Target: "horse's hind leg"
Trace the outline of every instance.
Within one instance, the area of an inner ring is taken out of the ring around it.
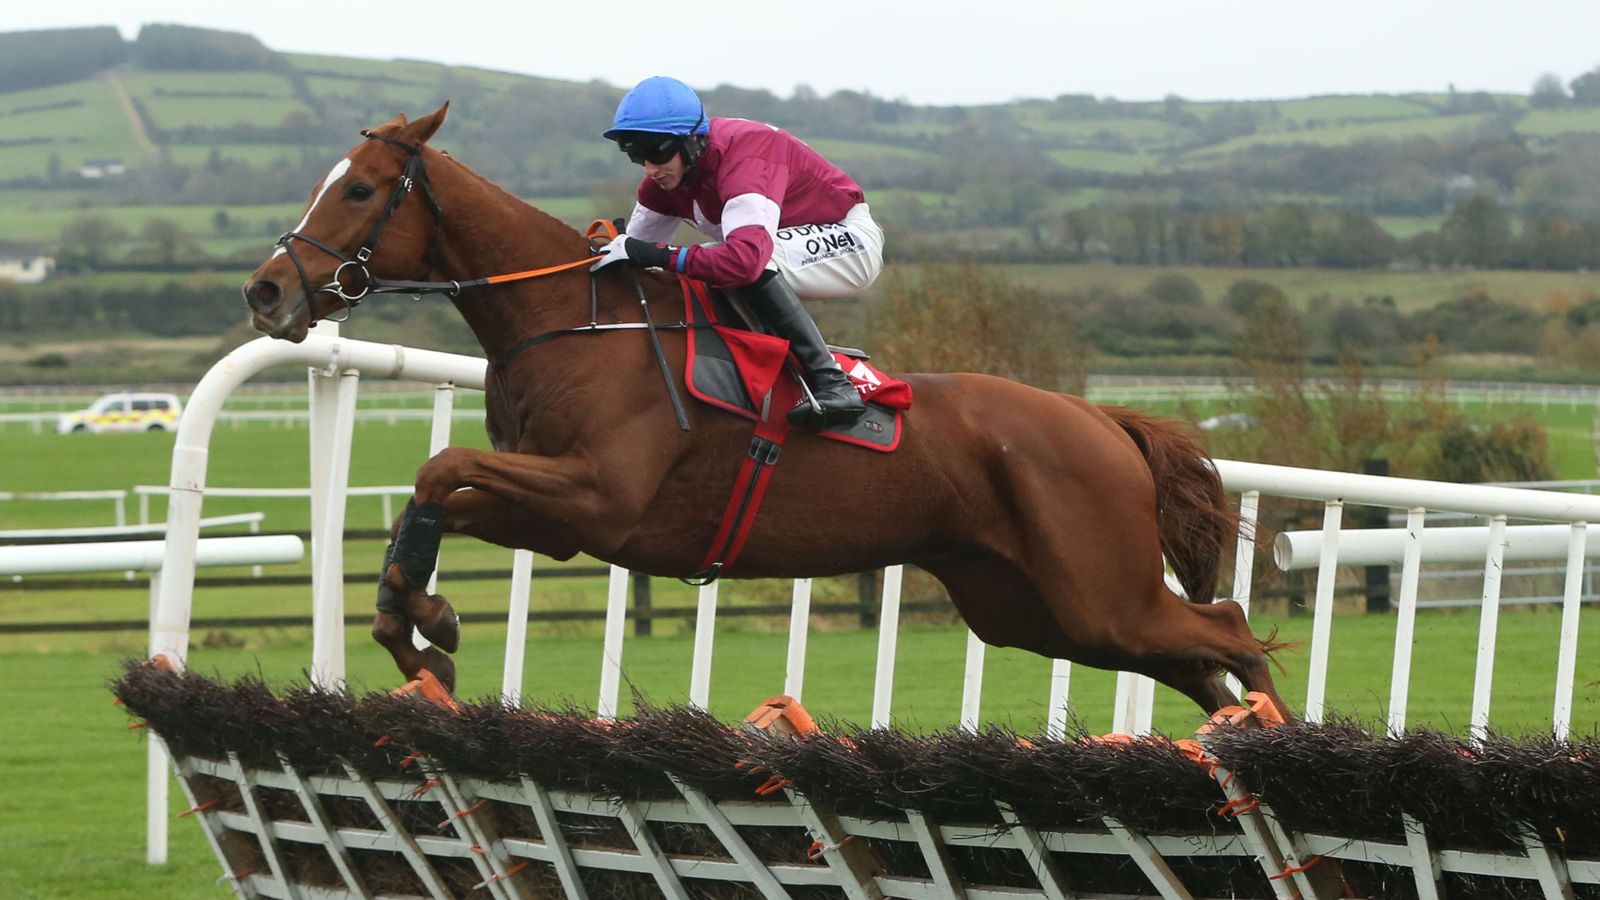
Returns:
[[[1201,660],[1150,660],[1138,666],[1136,670],[1182,693],[1196,703],[1209,716],[1225,706],[1237,704],[1237,699],[1218,676],[1214,668]]]
[[[1239,679],[1247,691],[1262,691],[1286,717],[1291,713],[1273,683],[1264,646],[1251,632],[1241,607],[1229,599],[1210,604],[1187,602],[1163,587],[1159,589],[1162,597],[1138,619],[1141,626],[1130,636],[1129,650],[1137,654],[1123,667],[1148,674],[1190,696],[1210,714],[1222,706],[1237,702],[1218,676],[1218,669],[1225,670]]]

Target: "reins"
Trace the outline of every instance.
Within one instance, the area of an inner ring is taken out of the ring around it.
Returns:
[[[418,295],[429,294],[443,294],[453,297],[458,296],[463,289],[500,284],[537,278],[593,264],[595,260],[593,256],[546,267],[464,281],[424,282],[384,279],[371,276],[363,266],[366,288],[362,294],[350,297],[340,294],[342,298],[356,301],[367,294],[381,294],[398,293]],[[323,289],[328,291],[331,285]]]
[[[463,289],[503,284],[556,274],[595,263],[595,255],[550,266],[462,281],[417,281],[384,279],[373,276],[367,266],[390,220],[413,188],[420,184],[437,228],[443,216],[428,176],[421,147],[363,130],[362,135],[369,140],[377,140],[405,151],[409,157],[384,209],[354,255],[348,256],[321,240],[292,230],[282,235],[277,242],[298,271],[307,300],[316,293],[332,293],[346,303],[346,317],[368,294],[442,294],[456,298]],[[634,271],[634,283],[643,317],[643,322],[598,324],[597,293],[592,271],[590,279],[590,319],[587,325],[554,330],[520,341],[496,356],[491,366],[502,369],[525,350],[552,339],[568,335],[621,330],[646,330],[681,431],[690,431],[690,426],[658,336],[658,328],[676,330],[694,327],[684,322],[658,327],[652,319],[643,285]],[[293,245],[294,240],[304,241],[340,260],[329,283],[313,291],[308,274]],[[596,237],[617,238],[619,229],[608,220],[596,219],[584,235],[592,242]],[[341,276],[352,267],[360,274],[361,284],[359,292],[346,291]]]

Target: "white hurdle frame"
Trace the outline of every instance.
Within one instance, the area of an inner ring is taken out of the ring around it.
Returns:
[[[1216,466],[1228,489],[1323,502],[1329,507],[1358,504],[1409,510],[1405,530],[1353,530],[1330,535],[1326,527],[1321,536],[1304,532],[1278,536],[1274,558],[1285,569],[1308,567],[1313,556],[1318,560],[1317,622],[1331,614],[1332,583],[1337,566],[1402,562],[1402,576],[1387,728],[1394,735],[1405,730],[1420,564],[1426,558],[1439,561],[1483,559],[1484,579],[1470,731],[1480,739],[1490,723],[1494,654],[1500,604],[1500,576],[1506,559],[1562,558],[1567,560],[1551,731],[1561,739],[1570,734],[1578,636],[1579,604],[1590,522],[1600,522],[1600,496],[1296,469],[1217,459]],[[1488,528],[1424,528],[1426,514],[1441,511],[1489,518]],[[1306,714],[1309,719],[1315,698],[1319,715],[1326,668],[1316,668],[1315,647]],[[1510,518],[1549,522],[1556,525],[1507,527]],[[1568,534],[1563,554],[1561,532]]]

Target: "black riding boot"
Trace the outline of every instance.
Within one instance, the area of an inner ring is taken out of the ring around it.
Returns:
[[[820,428],[848,424],[863,415],[866,409],[860,394],[834,359],[812,318],[791,286],[776,271],[767,271],[757,282],[738,291],[778,336],[788,339],[794,355],[799,362],[806,382],[821,409],[820,415],[804,398],[787,416],[791,422],[805,427]]]

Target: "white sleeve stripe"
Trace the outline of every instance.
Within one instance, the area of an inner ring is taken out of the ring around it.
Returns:
[[[675,234],[680,218],[658,212],[640,204],[636,204],[625,231],[628,235],[650,243],[654,243],[668,241]]]
[[[724,234],[731,234],[734,230],[744,226],[757,225],[766,230],[775,242],[780,219],[780,209],[777,203],[767,196],[752,192],[739,195],[729,200],[724,206],[721,225]]]

